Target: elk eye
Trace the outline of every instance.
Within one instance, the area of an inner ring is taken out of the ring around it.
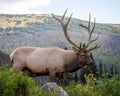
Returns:
[[[88,56],[86,55],[80,55],[84,58],[86,58]]]
[[[85,55],[81,55],[81,57],[85,57]]]

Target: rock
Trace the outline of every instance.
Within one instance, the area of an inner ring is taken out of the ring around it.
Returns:
[[[51,96],[54,96],[52,95],[55,91],[58,95],[59,96],[68,96],[67,92],[63,90],[63,88],[59,86],[55,83],[53,82],[49,82],[51,83],[47,83],[41,87],[43,96],[44,96],[44,92],[49,92],[47,93]]]

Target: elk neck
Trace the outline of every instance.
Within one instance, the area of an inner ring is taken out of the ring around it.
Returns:
[[[74,72],[81,68],[79,59],[79,55],[78,55],[73,51],[67,51],[66,53],[65,51],[64,58],[65,59],[64,66],[64,70],[67,72]]]

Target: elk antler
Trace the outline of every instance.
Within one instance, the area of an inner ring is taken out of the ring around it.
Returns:
[[[91,15],[89,13],[89,19],[88,26],[85,26],[81,24],[80,26],[88,30],[89,36],[89,37],[88,41],[86,45],[83,49],[86,50],[92,42],[96,41],[99,37],[98,35],[95,39],[91,40],[92,34],[95,28],[95,17],[94,19],[94,23],[92,29],[91,28]],[[97,44],[95,46],[88,49],[87,51],[92,51],[90,50],[96,49],[102,46]],[[81,44],[82,46],[82,43]],[[80,47],[81,47],[81,46],[80,45]]]
[[[57,18],[54,14],[52,14],[53,18],[60,22],[61,25],[63,29],[64,33],[65,36],[69,43],[73,45],[75,49],[79,50],[79,46],[77,45],[72,41],[71,40],[69,36],[68,35],[67,31],[68,25],[72,17],[72,13],[71,15],[66,23],[64,22],[66,11],[67,13],[67,8],[63,15],[61,19]]]
[[[73,45],[73,47],[75,50],[75,52],[76,50],[78,54],[79,53],[83,51],[88,51],[89,52],[91,50],[101,47],[101,45],[96,44],[95,46],[88,49],[87,49],[91,43],[97,40],[98,38],[97,36],[95,39],[91,40],[92,34],[95,28],[95,18],[94,20],[94,24],[91,30],[91,17],[89,13],[89,19],[88,26],[85,26],[81,24],[80,26],[88,30],[89,36],[89,38],[87,43],[83,48],[82,45],[83,45],[81,42],[79,46],[72,41],[71,40],[69,36],[68,35],[67,31],[68,25],[72,17],[72,13],[71,15],[66,23],[64,21],[67,10],[66,10],[63,15],[61,19],[57,18],[54,14],[52,14],[53,18],[60,22],[61,26],[62,26],[65,37],[68,41],[69,43]]]

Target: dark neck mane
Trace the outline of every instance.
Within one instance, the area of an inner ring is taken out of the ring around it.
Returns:
[[[80,70],[80,66],[79,57],[75,52],[70,52],[72,53],[68,53],[65,59],[67,59],[64,61],[66,61],[64,65],[64,67],[67,73],[68,72],[74,72],[78,70],[79,68]]]

